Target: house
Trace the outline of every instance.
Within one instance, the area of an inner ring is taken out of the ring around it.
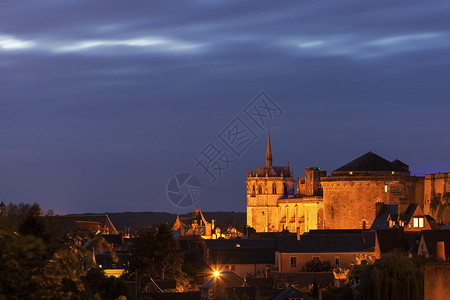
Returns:
[[[405,232],[418,232],[422,230],[427,230],[436,229],[437,223],[431,216],[425,215],[422,209],[418,203],[408,204],[384,204],[379,201],[376,205],[376,217],[370,228],[372,230],[376,230],[394,228],[404,228]]]
[[[278,237],[275,252],[277,270],[281,273],[285,273],[300,272],[307,261],[315,259],[322,261],[329,261],[333,267],[347,268],[361,256],[368,255],[374,255],[374,251],[375,241],[374,237],[375,233],[370,231],[356,230],[324,230],[326,231],[317,230],[307,234],[299,235],[295,238],[289,237]]]
[[[418,250],[418,254],[434,260],[437,258],[438,250],[438,242],[444,242],[444,247],[445,261],[450,262],[450,230],[426,230],[421,232],[419,245]]]
[[[267,273],[275,267],[275,240],[271,239],[255,239],[251,240],[241,239],[220,239],[216,240],[204,240],[204,244],[203,257],[205,262],[214,270],[223,270],[232,271],[237,275],[243,278],[251,277],[260,278],[266,277]]]
[[[207,300],[216,299],[217,296],[225,296],[228,288],[229,289],[244,287],[248,287],[247,283],[240,277],[234,273],[230,271],[222,271],[216,273],[204,284],[200,287],[201,295],[201,300]]]

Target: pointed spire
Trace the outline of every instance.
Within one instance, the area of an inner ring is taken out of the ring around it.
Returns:
[[[266,165],[267,167],[272,166],[272,154],[271,150],[270,133],[270,129],[268,132],[268,142],[267,146],[266,161]]]

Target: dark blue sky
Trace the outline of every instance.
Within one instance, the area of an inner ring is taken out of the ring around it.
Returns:
[[[331,171],[370,150],[390,160],[397,158],[410,165],[413,174],[450,171],[450,4],[446,1],[211,1],[54,1],[3,1],[0,5],[0,191],[6,202],[38,202],[45,210],[52,208],[58,213],[138,211],[188,212],[171,205],[166,196],[166,184],[172,176],[182,171],[196,173],[204,188],[200,204],[203,210],[227,210],[244,211],[246,206],[245,183],[247,171],[265,163],[266,137],[264,131],[256,131],[258,138],[214,184],[193,164],[193,157],[237,116],[243,113],[242,109],[263,89],[285,112],[270,124],[274,165],[286,165],[289,160],[295,176],[303,176],[303,167],[316,166]]]

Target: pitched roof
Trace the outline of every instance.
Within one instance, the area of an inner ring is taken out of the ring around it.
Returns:
[[[210,249],[267,249],[275,249],[275,239],[214,239],[210,240],[204,240],[206,247]]]
[[[384,204],[379,214],[375,219],[372,224],[370,228],[372,230],[378,230],[387,229],[391,228],[389,221],[397,222],[399,221],[403,221],[405,225],[403,226],[406,228],[414,214],[419,215],[423,215],[423,212],[421,208],[418,203],[412,203],[407,206],[406,210],[402,214],[398,204]],[[426,220],[431,227],[430,222],[434,222],[434,220],[431,216],[425,215]],[[398,226],[398,224],[395,225]]]
[[[369,152],[361,156],[334,171],[390,171],[405,172],[408,166],[402,162],[398,160],[391,162],[374,153],[370,151]]]
[[[370,228],[370,230],[374,230],[389,229],[389,219],[394,220],[396,220],[398,215],[398,205],[396,204],[384,204],[379,214],[375,219],[372,224]]]
[[[264,251],[260,250],[257,251],[248,249],[241,249],[228,250],[214,249],[210,250],[209,257],[209,264],[214,265],[240,264],[275,264],[275,254],[273,249]]]
[[[450,230],[446,229],[444,230],[424,230],[421,232],[422,236],[424,239],[428,252],[429,255],[437,255],[436,244],[436,243],[440,241],[444,241],[445,247],[445,251],[446,255],[450,255]]]
[[[118,234],[117,230],[109,218],[107,214],[84,214],[80,215],[72,215],[58,216],[59,227],[64,234],[77,231],[77,222],[86,223],[93,223],[91,224],[98,223],[102,229],[107,229],[110,234]]]
[[[341,234],[303,234],[299,241],[294,238],[283,238],[277,239],[277,246],[276,251],[283,253],[331,253],[354,252],[360,252],[373,251],[374,246],[374,232],[367,231],[355,234],[349,234],[345,233]]]
[[[269,177],[291,177],[291,173],[290,168],[289,166],[259,166],[255,172],[255,176],[261,177],[265,177],[266,175]]]
[[[201,289],[208,289],[217,284],[224,284],[226,288],[227,287],[237,287],[248,286],[244,280],[234,273],[230,271],[221,271],[218,277],[214,276],[206,282],[206,283],[199,287]]]

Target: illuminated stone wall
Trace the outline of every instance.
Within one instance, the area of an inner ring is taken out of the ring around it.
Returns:
[[[423,206],[423,192],[424,186],[423,181],[423,177],[397,176],[332,176],[320,179],[323,190],[324,208],[324,229],[360,229],[364,227],[369,228],[376,217],[375,202],[382,202],[386,204],[418,203]]]
[[[425,176],[424,199],[425,200],[424,207],[424,213],[432,216],[436,221],[445,223],[450,225],[450,208],[449,204],[450,198],[450,173],[443,173],[441,174],[430,174]]]

